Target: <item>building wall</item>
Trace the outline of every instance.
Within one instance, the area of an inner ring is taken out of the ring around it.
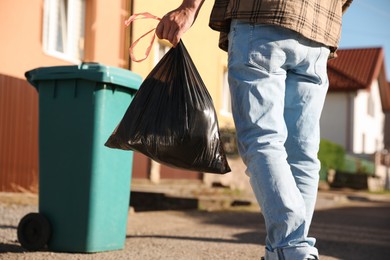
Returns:
[[[0,30],[1,34],[0,41],[0,73],[18,78],[24,78],[24,72],[38,66],[47,66],[69,64],[69,63],[43,54],[42,41],[42,30],[43,0],[37,0],[23,1],[23,4],[10,0],[2,0],[0,6],[1,10],[0,23]]]
[[[38,179],[38,103],[37,92],[24,80],[0,74],[0,191],[22,191],[24,190],[37,191]]]
[[[63,65],[76,65],[80,62],[74,62],[46,53],[43,47],[43,30],[44,0],[17,1],[7,0],[2,0],[0,4],[1,15],[0,20],[0,116],[0,191],[19,191],[24,190],[37,191],[38,179],[38,92],[25,80],[24,73],[29,70],[40,67]],[[84,49],[85,55],[83,61],[99,62],[105,65],[128,68],[128,56],[125,48],[126,40],[129,36],[123,25],[123,21],[130,13],[130,0],[114,0],[108,1],[86,0],[85,42]],[[149,167],[142,156],[137,154],[135,161],[143,163],[134,168],[142,175],[145,168]],[[134,171],[132,176],[137,175]]]
[[[74,65],[76,64],[63,59],[51,56],[44,52],[42,40],[43,34],[43,24],[44,0],[35,0],[23,1],[23,4],[12,0],[2,0],[0,6],[2,15],[0,17],[0,30],[1,34],[0,43],[0,74],[8,75],[18,78],[24,78],[25,71],[38,67],[45,66],[68,65]],[[106,65],[122,67],[127,67],[128,58],[125,48],[126,31],[123,25],[123,20],[129,15],[129,0],[114,0],[108,1],[86,0],[85,53],[84,61],[100,62]]]
[[[37,182],[38,160],[37,120],[38,114],[38,100],[37,91],[25,81],[24,73],[33,68],[63,65],[76,65],[80,62],[98,62],[105,65],[126,68],[131,67],[133,71],[145,77],[155,65],[157,52],[152,52],[150,58],[143,62],[129,64],[128,49],[131,38],[129,28],[124,27],[124,20],[129,16],[131,8],[134,7],[134,12],[143,12],[147,11],[160,16],[177,7],[180,1],[168,1],[161,5],[161,1],[153,0],[144,1],[118,0],[105,1],[91,0],[86,0],[84,51],[84,58],[80,61],[69,60],[45,52],[43,46],[44,0],[34,0],[24,1],[22,5],[18,1],[2,0],[0,6],[2,13],[0,17],[0,31],[2,36],[0,40],[0,74],[4,80],[0,82],[2,104],[0,131],[1,136],[0,141],[2,146],[0,174],[0,183],[8,183],[8,178],[16,174],[8,167],[11,163],[18,169],[23,165],[21,173],[16,176],[25,176],[29,183],[20,185],[27,189],[31,186],[32,178]],[[212,5],[212,1],[206,1],[196,23],[183,38],[185,44],[213,98],[217,112],[220,112],[222,91],[223,74],[226,69],[227,58],[226,53],[218,49],[218,33],[211,30],[208,26],[209,15]],[[151,166],[151,161],[137,153],[134,162],[133,176],[143,178],[148,177]],[[140,20],[134,23],[132,28],[135,39],[144,33],[146,29],[156,27],[157,21]],[[29,150],[31,155],[24,154],[16,143],[24,142],[26,138],[34,144]],[[31,122],[32,132],[27,135],[17,130],[17,126],[26,125]],[[231,116],[218,114],[221,127],[232,122]],[[23,107],[20,103],[27,104],[31,103],[36,105],[29,108],[34,116],[27,113],[19,113]],[[149,39],[145,38],[146,42],[140,42],[135,52],[142,53]],[[2,100],[19,100],[11,104]],[[157,41],[153,49],[158,50]],[[19,119],[11,122],[8,118]],[[194,173],[195,178],[199,178],[199,174]],[[165,172],[170,172],[163,167]]]
[[[389,152],[390,150],[390,112],[387,112],[385,115],[385,121],[384,132],[385,134],[384,138],[385,150],[386,148]]]
[[[321,137],[341,145],[348,151],[354,153],[366,153],[370,154],[380,150],[384,147],[384,114],[382,110],[378,82],[375,80],[369,90],[360,90],[356,93],[336,92],[329,92],[326,99],[321,119]]]
[[[87,0],[86,25],[85,45],[86,45],[85,61],[99,62],[105,65],[126,68],[128,67],[128,58],[126,44],[128,30],[125,29],[124,22],[125,18],[129,16],[130,10],[130,0],[111,0],[109,1]]]
[[[32,161],[22,152],[15,140],[25,140],[20,131],[4,127],[10,125],[12,121],[4,121],[0,124],[1,144],[4,148],[0,156],[2,164],[0,168],[0,174],[8,177],[15,174],[3,166],[11,162],[18,166],[30,162],[18,176],[25,176],[29,180],[29,184],[20,184],[28,190],[33,178],[37,182],[38,161],[37,110],[38,98],[36,90],[25,81],[24,73],[33,68],[63,65],[76,65],[80,62],[97,62],[110,66],[128,68],[144,77],[151,71],[155,64],[159,43],[170,45],[166,42],[157,40],[150,57],[141,63],[129,62],[128,45],[148,30],[156,27],[158,21],[152,20],[138,20],[133,24],[131,37],[129,28],[124,27],[124,20],[128,17],[132,8],[134,13],[147,11],[161,17],[167,12],[177,7],[181,1],[166,1],[163,6],[159,0],[136,1],[126,0],[114,0],[108,1],[86,0],[84,51],[84,57],[81,61],[67,60],[45,52],[43,46],[44,0],[34,0],[24,1],[22,5],[18,1],[2,0],[0,6],[2,13],[0,17],[0,31],[2,36],[0,40],[0,75],[10,80],[0,82],[2,100],[21,100],[20,89],[28,96],[23,96],[24,103],[31,102],[36,105],[30,108],[34,118],[27,113],[22,113],[23,117],[18,117],[17,125],[25,125],[31,121],[33,133],[28,135],[34,146],[30,147]],[[232,117],[227,113],[221,113],[223,92],[222,87],[227,65],[227,54],[218,48],[219,33],[212,30],[207,26],[213,2],[206,1],[193,27],[183,36],[183,40],[199,72],[213,99],[221,128],[232,127]],[[150,160],[136,152],[134,162],[133,177],[148,178],[152,167]],[[16,111],[21,109],[19,101],[11,105],[4,103],[8,107],[2,109],[2,121],[9,112],[13,119]],[[143,55],[146,46],[151,38],[146,37],[138,46],[135,51],[136,55]],[[161,167],[162,178],[170,172],[175,173],[172,177],[177,178],[177,172]],[[193,173],[190,178],[200,179],[199,173]],[[8,183],[5,177],[0,179],[0,183]],[[3,144],[5,139],[10,140],[7,144],[7,149]],[[15,85],[24,85],[16,90]],[[17,149],[11,151],[10,147]],[[10,139],[11,134],[14,139]]]
[[[378,81],[374,81],[370,89],[368,90],[360,90],[355,98],[354,107],[355,112],[354,117],[354,140],[352,153],[365,153],[370,154],[380,150],[383,148],[384,115],[382,111],[381,101],[379,91]]]
[[[321,131],[321,138],[323,138],[336,143],[344,147],[348,147],[348,139],[350,134],[348,133],[349,111],[348,107],[349,105],[349,95],[346,93],[339,93],[331,92],[327,95],[323,110],[320,123]]]

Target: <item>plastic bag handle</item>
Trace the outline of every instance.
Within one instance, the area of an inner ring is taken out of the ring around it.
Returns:
[[[155,39],[156,35],[154,32],[153,35],[149,44],[145,52],[145,56],[144,57],[140,59],[136,59],[133,50],[140,40],[152,32],[157,28],[153,28],[153,29],[147,32],[140,37],[135,41],[132,44],[129,48],[129,50],[130,56],[132,61],[136,62],[140,62],[146,59],[149,55]],[[147,12],[142,12],[144,13],[139,13],[131,15],[126,21],[125,19],[125,25],[126,27],[130,25],[133,21],[140,19],[151,19],[160,20],[162,19],[158,17]]]

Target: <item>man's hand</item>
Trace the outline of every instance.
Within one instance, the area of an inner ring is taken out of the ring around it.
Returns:
[[[156,35],[161,39],[165,39],[169,41],[175,47],[178,43],[183,34],[190,28],[195,21],[198,13],[204,1],[205,0],[184,0],[181,6],[174,10],[167,13],[161,20],[157,26],[156,31]]]

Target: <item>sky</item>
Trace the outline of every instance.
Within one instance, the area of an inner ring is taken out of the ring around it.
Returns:
[[[342,37],[340,43],[340,49],[351,48],[378,47],[384,47],[385,59],[386,75],[389,82],[390,80],[390,0],[354,0],[349,8],[343,17]]]

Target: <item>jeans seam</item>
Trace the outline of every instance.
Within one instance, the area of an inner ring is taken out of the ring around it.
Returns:
[[[276,250],[278,256],[278,260],[285,260],[285,255],[284,257],[283,249],[281,248],[277,249]]]
[[[319,80],[319,84],[317,85],[322,85],[323,83],[323,81],[317,70],[317,65],[319,61],[322,54],[322,47],[318,47],[320,48],[320,51],[316,61],[314,65],[314,71],[317,76]]]

